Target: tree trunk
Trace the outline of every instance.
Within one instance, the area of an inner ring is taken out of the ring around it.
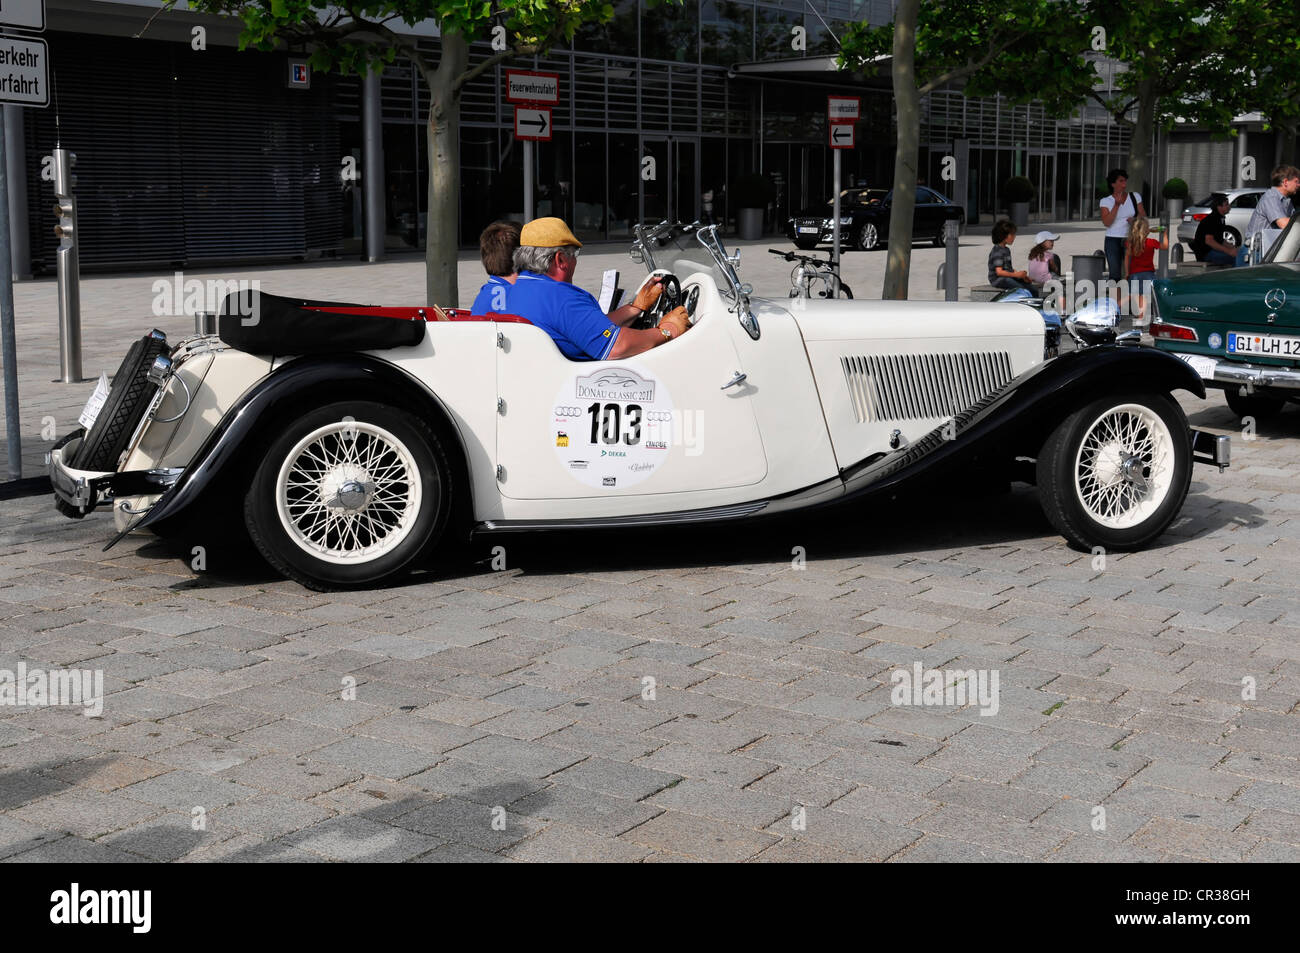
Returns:
[[[432,95],[427,131],[427,147],[429,162],[426,235],[426,304],[458,308],[458,272],[459,130],[459,95],[454,89],[454,81],[468,66],[468,44],[461,34],[444,30],[441,40],[441,58],[436,69],[424,77]]]
[[[895,13],[892,58],[892,76],[898,121],[893,191],[888,239],[888,258],[882,298],[888,300],[902,300],[908,297],[912,235],[916,192],[919,131],[919,95],[915,72],[915,36],[920,0],[898,0]]]
[[[1148,216],[1154,215],[1157,197],[1161,191],[1162,183],[1144,181],[1149,173],[1148,160],[1154,126],[1154,119],[1157,102],[1156,83],[1154,78],[1141,80],[1137,89],[1138,99],[1137,116],[1132,128],[1128,162],[1128,192],[1141,192]]]

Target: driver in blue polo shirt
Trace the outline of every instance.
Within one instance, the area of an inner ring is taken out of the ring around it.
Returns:
[[[571,284],[581,244],[561,219],[547,216],[524,225],[514,259],[518,275],[514,285],[505,289],[503,307],[493,309],[521,316],[548,333],[565,356],[572,360],[611,360],[631,356],[673,339],[690,328],[686,308],[678,307],[664,316],[657,328],[642,330],[625,326],[656,302],[662,289],[657,281],[643,286],[633,303],[618,308],[607,317],[592,294]]]

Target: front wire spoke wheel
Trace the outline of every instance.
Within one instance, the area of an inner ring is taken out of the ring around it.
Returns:
[[[1109,529],[1126,529],[1140,524],[1159,508],[1168,496],[1173,484],[1174,441],[1168,425],[1147,406],[1131,403],[1112,407],[1095,419],[1085,430],[1074,461],[1075,489],[1080,504],[1093,520]]]

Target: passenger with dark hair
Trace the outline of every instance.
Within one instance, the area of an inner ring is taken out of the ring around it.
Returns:
[[[988,257],[988,280],[990,284],[1002,289],[1011,290],[1022,288],[1034,291],[1027,272],[1023,270],[1013,270],[1010,246],[1015,240],[1017,229],[1013,222],[1002,220],[994,225],[991,238],[994,246]]]
[[[520,224],[507,221],[492,222],[480,235],[480,254],[485,269],[489,277],[476,297],[471,310],[472,315],[482,316],[492,312],[505,312],[505,292],[515,281],[517,277],[513,261],[515,251],[519,246]]]

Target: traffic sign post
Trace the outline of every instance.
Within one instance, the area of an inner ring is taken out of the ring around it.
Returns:
[[[10,212],[8,198],[6,137],[0,121],[0,359],[3,363],[3,378],[8,478],[17,481],[22,477],[21,437],[17,383],[15,321],[13,298],[13,271],[10,256]],[[44,40],[0,37],[0,61],[10,68],[0,79],[0,102],[20,106],[48,106],[48,49]],[[0,26],[43,32],[46,26],[44,0],[4,0],[0,5]]]
[[[840,123],[836,122],[829,125],[829,144],[832,149],[836,150],[851,149],[855,148],[855,125],[851,122]]]
[[[531,220],[533,216],[533,142],[552,140],[552,119],[550,107],[560,105],[559,74],[519,70],[506,70],[506,100],[515,105],[515,137],[523,143],[524,181],[524,220]]]
[[[860,106],[861,96],[828,95],[828,121],[833,122],[854,122],[860,118]]]
[[[546,108],[515,106],[515,136],[522,141],[548,141],[552,140],[551,123],[551,110]]]
[[[833,175],[834,191],[832,215],[833,250],[832,257],[837,268],[841,252],[841,150],[855,148],[854,129],[860,114],[860,96],[828,95],[828,107],[827,111],[829,144],[833,155]]]
[[[559,105],[559,74],[514,70],[507,70],[507,101],[516,104],[549,105]]]

